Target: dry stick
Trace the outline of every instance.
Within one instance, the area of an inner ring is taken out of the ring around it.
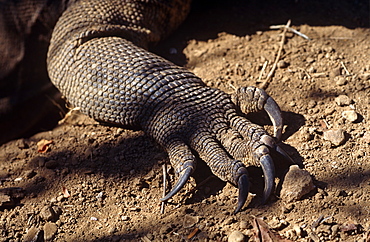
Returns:
[[[289,31],[307,40],[312,40],[309,37],[302,33],[290,27],[286,27],[285,25],[273,25],[275,26],[270,26],[270,29],[276,29],[287,28],[288,30]]]
[[[164,164],[163,167],[163,197],[165,197],[166,193],[166,178],[167,180],[166,176],[167,172],[166,171],[166,164]],[[164,200],[161,204],[161,208],[160,213],[163,214],[164,212],[165,205],[165,201]]]
[[[261,82],[259,81],[261,80],[267,66],[268,62],[269,61],[265,61],[265,62],[260,72],[260,74],[258,78],[257,82]]]
[[[347,75],[350,76],[351,74],[346,67],[343,62],[342,60],[340,63],[344,69]]]
[[[286,33],[291,23],[291,20],[288,20],[288,21],[285,28],[284,29],[282,35],[282,37],[279,49],[274,63],[266,79],[262,85],[261,87],[262,89],[266,89],[268,86],[277,67],[277,64],[280,58],[282,53],[283,47],[285,40]]]

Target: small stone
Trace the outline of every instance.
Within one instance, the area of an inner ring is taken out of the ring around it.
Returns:
[[[183,223],[183,227],[186,228],[190,228],[194,226],[194,225],[198,223],[199,219],[198,216],[193,216],[186,214],[184,217]]]
[[[5,206],[3,207],[8,206],[13,206],[14,204],[14,202],[10,196],[2,193],[0,193],[0,207]]]
[[[54,211],[51,206],[47,205],[48,206],[44,206],[40,212],[40,217],[46,221],[53,221],[51,220],[55,219],[55,215]]]
[[[340,76],[336,76],[335,78],[334,76],[334,80],[336,84],[336,85],[341,86],[345,85],[347,82],[345,78],[346,77]]]
[[[294,224],[293,229],[296,233],[296,234],[298,237],[302,237],[303,233],[302,228],[300,226],[296,225],[295,226]]]
[[[370,80],[370,73],[362,73],[364,74],[360,74],[359,77],[361,80],[366,81]]]
[[[289,63],[285,62],[284,60],[280,60],[279,62],[278,60],[277,67],[280,68],[285,68],[289,66]]]
[[[366,132],[365,133],[363,137],[362,136],[362,141],[365,143],[370,144],[370,132],[368,131]]]
[[[332,235],[335,236],[339,233],[340,229],[340,226],[338,224],[334,224],[331,228]]]
[[[282,207],[282,211],[283,213],[287,213],[291,212],[294,208],[294,204],[290,203]]]
[[[344,95],[339,95],[339,96],[335,98],[335,103],[336,101],[337,105],[342,106],[347,106],[351,104],[352,102],[352,101],[348,96]]]
[[[225,225],[229,225],[235,222],[235,219],[232,217],[228,217],[230,218],[225,219],[224,223]]]
[[[289,225],[287,221],[283,220],[281,220],[277,217],[273,217],[271,221],[270,220],[269,225],[272,229],[277,230],[281,230],[288,226]]]
[[[29,179],[35,176],[36,174],[37,173],[33,170],[27,170],[24,172],[24,176]]]
[[[335,77],[340,75],[341,73],[341,69],[342,68],[338,67],[336,68],[335,68],[331,71],[329,75],[331,78],[335,78]]]
[[[306,60],[307,63],[311,63],[315,62],[315,59],[311,57],[307,57]]]
[[[245,230],[243,229],[248,229],[250,227],[250,223],[249,223],[246,221],[242,220],[241,222],[240,220],[240,226],[239,224],[240,228],[240,229]]]
[[[228,242],[241,242],[245,241],[245,235],[242,233],[238,231],[233,231],[228,237]]]
[[[65,199],[64,195],[60,195],[56,198],[58,202],[60,202],[64,200],[65,200]]]
[[[58,166],[58,162],[54,160],[51,160],[45,163],[45,167],[49,169],[53,169],[57,167]]]
[[[46,222],[43,228],[44,230],[44,237],[45,241],[49,241],[53,240],[57,231],[57,226],[56,224],[51,222],[47,222],[47,224]]]
[[[24,236],[23,241],[26,242],[38,241],[38,238],[40,230],[37,228],[32,226],[29,230],[28,228],[27,234]]]
[[[358,115],[354,110],[349,110],[347,111],[343,111],[342,113],[342,117],[349,121],[353,123],[353,122],[357,121],[359,116]]]
[[[121,220],[124,221],[128,221],[129,219],[129,217],[127,216],[121,216]]]
[[[58,220],[60,215],[62,214],[62,210],[61,207],[57,206],[58,205],[54,205],[53,204],[52,209],[55,215],[54,219],[57,220]]]
[[[338,129],[336,130],[330,130],[324,131],[323,138],[326,140],[330,141],[333,145],[337,146],[342,145],[345,141],[345,134],[343,130],[342,129]]]
[[[298,165],[293,165],[291,166],[290,166],[289,170],[285,176],[282,186],[281,192],[280,195],[283,200],[284,201],[288,203],[291,202],[301,199],[302,197],[314,189],[315,187],[313,183],[312,179],[308,171],[303,170],[298,167]]]

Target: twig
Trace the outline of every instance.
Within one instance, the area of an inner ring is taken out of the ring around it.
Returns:
[[[167,173],[166,168],[166,164],[163,164],[163,197],[165,197],[166,193],[166,179],[167,181],[166,175]],[[164,212],[165,205],[165,201],[164,200],[161,204],[161,208],[160,213],[163,214]]]
[[[235,91],[237,91],[237,89],[232,83],[228,82],[229,86]]]
[[[342,60],[341,62],[340,62],[345,71],[348,76],[352,75],[351,74],[346,67],[343,62]]]
[[[312,78],[310,74],[303,68],[298,68],[304,71],[303,72],[309,77],[307,78],[311,79]]]
[[[265,61],[265,62],[260,72],[260,74],[258,78],[257,82],[260,82],[262,78],[263,75],[268,63],[268,61]]]
[[[289,19],[286,25],[286,29],[285,27],[282,34],[282,38],[281,40],[279,49],[274,63],[266,79],[262,85],[261,87],[262,89],[266,89],[269,84],[274,73],[277,67],[277,64],[280,58],[283,49],[284,41],[285,43],[285,38],[287,30],[291,23],[291,19],[290,21]]]
[[[275,26],[270,26],[270,29],[280,29],[285,28],[291,32],[298,35],[299,36],[307,40],[312,40],[309,37],[302,33],[298,31],[297,30],[290,27],[288,27],[285,25],[273,25]]]

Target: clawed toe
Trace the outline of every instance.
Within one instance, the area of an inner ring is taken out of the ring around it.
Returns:
[[[272,159],[270,155],[268,153],[260,158],[260,163],[263,171],[264,177],[264,183],[265,181],[263,196],[262,202],[263,204],[266,203],[272,192],[274,188],[274,184],[275,172],[274,164]]]
[[[188,180],[190,176],[193,171],[192,167],[187,167],[189,168],[184,169],[181,173],[179,178],[177,182],[173,188],[165,197],[160,199],[162,202],[165,201],[166,201],[176,194],[185,184]]]
[[[239,177],[238,182],[238,190],[239,190],[237,207],[234,212],[234,214],[238,213],[240,210],[244,205],[247,199],[249,191],[249,183],[247,174],[243,174]]]
[[[278,105],[274,100],[273,98],[269,97],[266,101],[265,106],[264,104],[264,109],[268,115],[269,116],[274,128],[274,136],[279,142],[281,139],[282,134],[283,122],[282,117],[280,109]]]

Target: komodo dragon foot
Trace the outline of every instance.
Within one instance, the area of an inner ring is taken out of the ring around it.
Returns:
[[[237,186],[239,190],[238,204],[235,212],[239,212],[248,197],[249,185],[246,165],[261,165],[265,176],[264,202],[270,196],[274,187],[274,165],[269,151],[274,150],[288,157],[263,128],[250,122],[240,112],[246,113],[264,110],[269,114],[275,129],[274,136],[278,142],[281,136],[282,124],[280,109],[273,99],[260,89],[252,87],[238,89],[234,95],[229,95],[217,89],[208,87],[194,74],[146,50],[147,45],[162,38],[183,21],[190,7],[190,1],[178,0],[169,1],[161,0],[140,1],[134,0],[80,0],[72,3],[63,13],[53,31],[47,58],[49,77],[73,106],[79,107],[82,112],[97,120],[127,127],[141,128],[167,151],[171,163],[180,178],[173,189],[162,201],[167,200],[178,192],[184,185],[196,166],[195,154],[205,161],[216,176]]]
[[[246,201],[249,190],[248,174],[245,165],[261,165],[264,174],[265,186],[263,196],[263,204],[267,201],[274,188],[275,169],[273,161],[270,155],[270,150],[275,150],[291,162],[292,160],[286,153],[275,141],[280,141],[283,123],[280,109],[276,102],[261,89],[253,87],[241,87],[231,96],[232,104],[227,95],[215,90],[216,101],[212,100],[211,105],[200,102],[196,113],[187,113],[185,107],[178,117],[174,117],[177,121],[182,120],[188,123],[196,124],[186,136],[190,139],[190,147],[179,137],[174,136],[172,131],[170,138],[164,138],[164,131],[161,135],[163,139],[160,143],[166,148],[172,165],[180,176],[173,189],[160,201],[166,201],[178,192],[185,184],[195,169],[196,163],[192,150],[196,151],[207,164],[213,173],[224,181],[228,181],[237,186],[239,190],[238,203],[234,213],[238,213]],[[274,126],[274,135],[275,139],[268,135],[264,129],[254,124],[236,112],[235,107],[244,113],[257,112],[263,110],[268,114]],[[171,120],[171,114],[166,115],[167,121]],[[175,130],[179,131],[183,128],[179,125]]]

